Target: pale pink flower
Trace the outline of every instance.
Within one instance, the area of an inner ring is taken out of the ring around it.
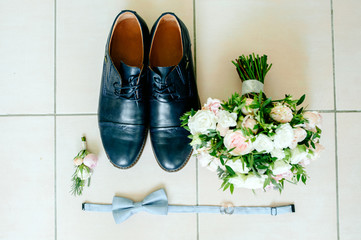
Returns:
[[[205,110],[209,110],[213,112],[215,114],[219,113],[218,112],[221,108],[221,101],[219,99],[215,99],[209,98],[208,97],[207,102],[202,109]]]
[[[246,106],[241,109],[242,113],[245,115],[255,114],[254,113],[254,109],[249,108],[250,105],[252,104],[253,100],[252,98],[246,98]]]
[[[253,149],[252,143],[251,140],[243,135],[242,131],[238,130],[233,132],[232,130],[229,130],[226,135],[224,139],[224,144],[228,150],[233,149],[230,153],[235,156],[244,155],[250,153]]]
[[[311,158],[310,159],[310,160],[314,160],[313,161],[319,158],[320,157],[320,153],[325,149],[324,146],[318,143],[315,143],[315,148],[311,148],[311,149],[313,152],[313,154]]]
[[[258,131],[258,129],[254,129],[254,128],[257,123],[257,122],[251,115],[247,115],[242,122],[242,127],[251,129],[251,130],[255,135]]]
[[[217,124],[217,126],[216,130],[219,131],[221,136],[224,137],[227,133],[229,129],[229,127],[224,127],[220,124]]]
[[[85,165],[91,169],[95,168],[97,166],[98,158],[95,154],[88,154],[84,159],[83,161],[84,165]]]
[[[309,130],[314,132],[316,131],[316,127],[321,128],[322,116],[317,112],[305,112],[303,115],[307,122],[305,122],[305,126],[306,130]]]
[[[270,113],[270,117],[274,120],[281,123],[287,123],[291,121],[293,117],[293,115],[292,110],[288,107],[283,105],[279,105],[272,108],[272,109]]]
[[[306,138],[307,134],[306,130],[302,129],[304,128],[296,127],[298,128],[294,128],[293,130],[294,136],[294,140],[293,138],[292,144],[290,148],[292,149],[296,147],[298,143],[303,141]]]
[[[75,158],[73,161],[74,165],[77,166],[81,165],[83,163],[83,159],[79,158]]]

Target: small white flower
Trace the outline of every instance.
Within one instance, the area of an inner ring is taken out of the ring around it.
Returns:
[[[275,130],[274,141],[275,147],[281,149],[286,148],[291,146],[292,142],[294,137],[293,130],[289,123],[285,123],[287,124],[281,124],[279,128]]]
[[[228,161],[227,161],[226,165],[227,165],[233,169],[236,173],[247,173],[249,172],[249,168],[246,167],[246,164],[244,164],[244,167],[241,160],[237,160],[233,162],[234,161],[230,160]]]
[[[287,163],[283,160],[280,159],[275,161],[273,166],[272,171],[274,175],[278,175],[288,172],[292,167],[291,165]]]
[[[291,155],[290,162],[293,164],[297,164],[301,161],[307,158],[308,153],[308,149],[307,149],[303,146],[298,145],[297,147],[291,150]]]
[[[199,110],[194,116],[189,118],[188,126],[190,129],[192,135],[194,135],[198,133],[203,134],[207,134],[209,129],[211,129],[215,130],[216,128],[216,122],[217,122],[215,114],[212,111],[208,110]]]
[[[256,139],[253,143],[254,148],[259,152],[264,151],[267,153],[271,152],[274,148],[274,144],[272,140],[267,136],[264,134],[261,134],[257,135]]]
[[[202,142],[200,138],[199,139],[199,134],[195,134],[194,136],[193,134],[193,138],[190,144],[192,146],[200,145]]]
[[[221,127],[225,128],[229,127],[233,127],[237,125],[237,121],[236,123],[237,118],[237,114],[235,113],[231,113],[227,111],[223,110],[219,110],[217,114],[217,120],[219,125],[221,125]]]
[[[283,150],[281,149],[275,148],[275,150],[274,148],[272,152],[271,150],[271,156],[276,158],[279,159],[283,159],[285,158],[285,154]]]

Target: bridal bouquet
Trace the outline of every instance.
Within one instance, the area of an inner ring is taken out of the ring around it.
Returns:
[[[242,81],[242,95],[235,93],[226,101],[221,101],[217,99],[208,98],[207,102],[201,110],[188,112],[182,116],[182,126],[190,132],[191,144],[194,150],[194,154],[202,165],[218,173],[218,177],[223,181],[221,187],[224,191],[229,188],[232,194],[235,188],[262,189],[266,190],[273,189],[283,190],[285,181],[296,183],[301,181],[305,184],[308,177],[304,167],[319,157],[319,153],[323,148],[319,143],[321,132],[321,115],[316,112],[305,112],[305,108],[299,108],[305,98],[305,94],[299,99],[294,99],[288,94],[283,99],[275,100],[269,98],[262,92],[265,77],[272,65],[268,65],[266,55],[260,56],[253,55],[247,56],[241,56],[233,62]]]

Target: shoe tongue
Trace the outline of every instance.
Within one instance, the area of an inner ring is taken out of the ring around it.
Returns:
[[[174,66],[169,66],[171,67],[153,67],[153,69],[156,73],[160,75],[162,79],[166,78],[169,74],[174,68]]]
[[[128,81],[128,80],[131,76],[135,76],[140,74],[140,70],[139,68],[134,66],[130,66],[121,61],[120,62],[120,66],[119,71],[120,69],[120,74],[122,77],[123,81]]]

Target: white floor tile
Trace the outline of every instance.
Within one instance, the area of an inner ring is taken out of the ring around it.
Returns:
[[[361,134],[361,128],[359,124],[361,121],[361,113],[346,113],[342,114],[338,114],[337,119],[338,127],[337,131],[338,139],[338,146],[339,192],[339,204],[340,226],[340,239],[345,240],[351,240],[360,238],[361,220],[361,210],[359,206],[361,194],[360,186],[361,182],[360,174],[361,164],[359,151],[360,147],[360,143],[358,139]]]
[[[98,101],[105,47],[106,41],[112,24],[115,17],[121,10],[128,9],[135,10],[146,22],[150,30],[158,17],[164,12],[171,11],[177,14],[186,23],[192,38],[193,34],[193,4],[192,0],[180,1],[165,1],[159,0],[150,2],[145,0],[135,1],[116,1],[114,0],[105,2],[100,0],[92,1],[92,4],[85,0],[79,1],[63,0],[58,2],[57,7],[58,11],[57,18],[58,27],[57,32],[57,112],[62,113],[93,113],[97,111]]]
[[[237,239],[237,237],[244,239],[293,239],[297,240],[312,239],[328,240],[337,238],[336,192],[336,187],[334,143],[334,118],[333,114],[323,114],[324,117],[322,143],[326,149],[322,154],[320,159],[310,164],[307,169],[310,177],[306,186],[301,183],[297,185],[285,184],[285,189],[281,195],[276,191],[271,191],[267,192],[257,191],[255,195],[251,190],[241,189],[235,189],[233,196],[228,192],[224,192],[219,189],[221,183],[217,178],[216,174],[204,168],[199,168],[199,198],[200,204],[210,204],[217,205],[223,202],[231,202],[236,206],[267,206],[284,205],[294,203],[297,211],[293,214],[288,214],[276,216],[264,215],[234,215],[230,216],[214,215],[200,215],[200,240],[227,239]]]
[[[361,38],[361,18],[360,14],[361,8],[361,2],[356,0],[334,0],[334,30],[335,52],[335,68],[337,105],[337,109],[342,110],[361,110],[361,94],[360,96],[361,86],[358,68],[361,64],[361,48],[360,44]]]
[[[54,117],[2,117],[0,120],[0,148],[2,165],[0,169],[0,187],[1,191],[0,206],[0,239],[9,240],[19,240],[28,239],[47,240],[54,239],[54,141]]]
[[[259,1],[247,0],[243,1],[225,0],[196,0],[197,42],[197,76],[200,95],[203,103],[208,97],[219,98],[225,100],[232,94],[241,90],[241,83],[235,68],[231,61],[243,54],[247,55],[253,52],[268,55],[268,61],[274,65],[266,77],[265,86],[265,93],[272,98],[280,98],[289,93],[297,99],[306,92],[307,96],[305,103],[312,109],[333,109],[332,43],[330,15],[330,1],[326,0],[316,1],[311,0],[295,2],[286,0],[278,1],[269,1],[265,0]]]
[[[54,83],[53,73],[54,71],[54,10],[53,1],[41,0],[30,1],[20,0],[2,0],[0,3],[0,34],[1,32],[0,44],[0,114],[53,113]]]
[[[191,239],[196,239],[196,214],[171,214],[167,216],[157,216],[141,213],[136,215],[119,225],[115,224],[111,213],[104,213],[82,212],[81,203],[85,201],[103,203],[111,203],[113,196],[115,195],[128,197],[136,201],[140,201],[149,193],[160,188],[165,188],[170,204],[196,204],[196,176],[195,161],[189,162],[185,168],[177,173],[166,173],[157,164],[152,152],[149,138],[146,144],[143,154],[138,163],[130,169],[126,170],[117,169],[111,165],[106,157],[102,147],[96,117],[57,117],[57,179],[58,213],[58,240],[85,239],[91,240],[124,238],[141,239],[171,239]],[[74,156],[80,148],[80,138],[84,133],[87,137],[90,151],[99,154],[99,163],[92,178],[92,183],[90,187],[85,189],[83,196],[73,197],[69,192],[71,183],[70,179],[74,169],[72,162]]]

